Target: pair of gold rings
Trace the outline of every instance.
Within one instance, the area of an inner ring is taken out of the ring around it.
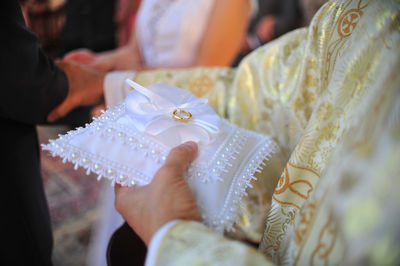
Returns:
[[[172,119],[176,121],[183,122],[187,122],[192,119],[192,114],[189,112],[182,109],[175,109],[172,114]]]

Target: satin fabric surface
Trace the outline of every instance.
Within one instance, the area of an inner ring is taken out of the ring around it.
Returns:
[[[345,0],[327,2],[316,15],[308,28],[296,30],[260,48],[244,59],[237,69],[221,68],[196,68],[188,70],[162,70],[139,73],[134,80],[142,84],[165,83],[188,89],[198,96],[206,97],[217,112],[239,126],[272,136],[281,149],[259,177],[242,208],[243,214],[233,238],[261,243],[258,252],[247,246],[217,235],[197,222],[181,222],[169,230],[158,249],[156,265],[188,265],[197,263],[227,265],[249,265],[266,264],[305,265],[340,264],[344,265],[387,264],[397,265],[400,261],[399,246],[400,197],[396,190],[399,186],[400,160],[400,78],[398,74],[400,67],[399,1]]]

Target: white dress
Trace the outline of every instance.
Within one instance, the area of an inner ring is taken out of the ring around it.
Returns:
[[[193,64],[197,56],[197,52],[205,30],[215,0],[143,0],[137,15],[136,28],[136,32],[139,45],[145,65],[149,67],[180,67],[189,66]],[[124,220],[116,211],[114,207],[114,190],[109,184],[109,182],[104,182],[102,192],[99,222],[95,225],[93,235],[89,249],[88,260],[88,265],[99,266],[106,266],[106,252],[109,239],[115,230],[122,224]],[[131,71],[111,73],[107,75],[104,83],[105,97],[107,106],[114,106],[123,99],[129,89],[124,83],[125,78],[130,78],[134,77],[135,73]]]
[[[137,16],[136,29],[136,35],[145,65],[151,67],[180,67],[193,65],[197,55],[198,49],[202,39],[204,31],[207,26],[208,20],[213,6],[214,0],[143,0]]]

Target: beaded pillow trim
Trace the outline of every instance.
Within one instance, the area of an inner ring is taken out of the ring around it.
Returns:
[[[260,171],[265,162],[275,150],[276,146],[270,138],[238,127],[222,119],[222,127],[228,129],[220,144],[211,158],[206,161],[194,160],[185,176],[192,190],[196,190],[200,186],[214,186],[224,182],[228,183],[220,208],[212,209],[207,201],[208,196],[199,190],[196,197],[204,223],[219,232],[233,230],[233,224],[238,217],[239,209],[243,197],[247,196],[246,188],[251,187],[251,181],[256,179],[255,173]],[[49,144],[41,145],[43,149],[51,152],[52,156],[59,156],[63,158],[63,162],[70,162],[74,164],[74,168],[82,167],[86,169],[86,173],[95,172],[98,176],[98,181],[103,177],[110,179],[112,186],[116,183],[126,186],[145,185],[151,182],[152,176],[145,173],[136,167],[132,167],[127,161],[119,161],[105,151],[93,150],[83,146],[84,141],[75,141],[82,135],[90,139],[95,139],[112,147],[119,147],[124,154],[139,155],[152,163],[156,169],[160,168],[168,155],[169,148],[151,136],[140,132],[117,122],[126,112],[125,102],[114,108],[109,109],[91,123],[71,131],[55,140],[50,140]]]

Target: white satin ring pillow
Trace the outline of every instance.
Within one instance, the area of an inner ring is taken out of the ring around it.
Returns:
[[[167,155],[172,148],[189,140],[198,142],[199,153],[188,169],[185,177],[196,198],[204,223],[219,232],[231,229],[238,216],[240,203],[255,176],[255,172],[259,172],[267,159],[277,147],[269,137],[240,128],[219,117],[207,103],[206,99],[197,98],[186,90],[163,84],[156,84],[146,88],[130,80],[126,81],[133,89],[122,103],[106,111],[91,123],[71,131],[55,140],[50,140],[49,144],[42,145],[43,149],[50,151],[53,156],[60,156],[66,161],[85,168],[88,174],[93,171],[100,177],[110,178],[112,186],[117,183],[123,186],[146,185],[150,183],[154,175],[163,164]],[[172,118],[175,110],[184,114],[183,122]],[[189,120],[188,112],[191,116]]]

